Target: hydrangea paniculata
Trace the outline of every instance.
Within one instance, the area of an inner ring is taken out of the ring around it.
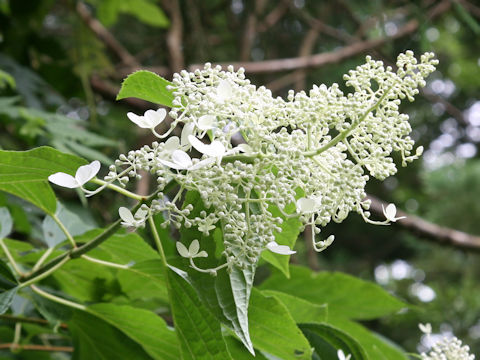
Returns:
[[[408,116],[398,110],[403,98],[412,101],[437,63],[432,53],[425,53],[418,62],[412,52],[408,51],[398,57],[396,71],[367,56],[365,63],[343,77],[351,91],[343,93],[338,84],[315,86],[307,92],[289,92],[287,99],[272,96],[272,92],[263,86],[255,87],[245,76],[244,69],[214,67],[207,63],[204,68],[192,72],[182,71],[174,75],[171,90],[174,95],[173,106],[169,113],[172,122],[169,130],[163,135],[154,134],[161,140],[121,155],[111,167],[105,179],[108,183],[116,180],[124,187],[131,178],[139,178],[141,170],[151,173],[156,179],[160,197],[150,205],[148,216],[160,212],[166,213],[166,225],[197,227],[203,234],[209,234],[218,226],[222,227],[224,243],[225,266],[243,268],[257,262],[261,252],[267,249],[289,255],[291,250],[275,242],[275,234],[281,231],[280,224],[288,218],[297,218],[306,226],[313,226],[312,241],[316,251],[322,251],[333,242],[333,235],[322,241],[316,241],[316,234],[331,221],[341,222],[353,211],[360,213],[367,222],[386,224],[397,220],[394,205],[386,208],[386,221],[370,221],[369,202],[366,198],[365,186],[370,176],[382,180],[398,171],[391,155],[399,152],[404,166],[421,155],[422,148],[414,148]],[[181,207],[178,201],[187,191],[198,191],[207,210],[194,217],[189,217],[192,206]],[[147,113],[142,117],[130,113],[129,118],[141,126],[153,129],[163,118],[163,113]],[[180,186],[178,194],[169,201],[164,201],[164,189],[172,180]],[[137,219],[128,213],[127,225],[144,224],[144,218]],[[181,136],[164,140],[176,127],[183,128]],[[192,260],[191,251],[181,248],[181,252]]]

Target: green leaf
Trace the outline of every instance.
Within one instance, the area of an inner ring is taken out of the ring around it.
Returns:
[[[156,5],[150,1],[146,0],[131,0],[127,1],[109,0],[103,0],[99,3],[98,10],[98,16],[101,22],[108,26],[110,26],[116,23],[120,13],[125,13],[130,14],[138,18],[142,22],[148,25],[164,28],[169,26],[169,20],[161,9]]]
[[[223,323],[232,329],[250,352],[254,354],[253,346],[250,338],[248,324],[248,305],[255,272],[255,265],[242,270],[235,268],[228,274],[225,269],[220,270],[216,277],[193,270],[188,266],[186,270],[192,283],[204,305]],[[194,228],[184,228],[180,229],[181,242],[188,247],[195,238],[200,240],[201,250],[208,251],[208,258],[195,259],[198,267],[205,268],[214,268],[225,262],[217,248],[223,248],[223,238],[220,226],[218,226],[213,235],[205,236]],[[194,210],[190,213],[190,217],[197,217],[202,210],[208,211],[205,207],[198,193],[191,191],[186,194],[184,205],[190,204],[194,205]]]
[[[353,338],[359,343],[361,344],[369,360],[405,360],[409,359],[405,352],[397,345],[377,334],[367,329],[358,323],[348,320],[337,318],[329,318],[328,323],[332,324],[335,328],[339,329]]]
[[[59,201],[55,213],[58,219],[65,227],[72,236],[76,236],[84,233],[87,231],[92,229],[92,225],[85,222],[83,220],[80,216],[64,207]],[[42,223],[42,228],[45,242],[51,249],[67,239],[65,234],[51,216],[46,216]]]
[[[79,258],[65,264],[59,269],[54,272],[51,276],[61,290],[70,296],[82,301],[101,301],[109,290],[113,288],[115,278],[113,269],[107,268],[105,266],[88,261],[81,258]],[[50,281],[49,278],[44,281]]]
[[[232,359],[228,351],[225,343],[223,339],[220,323],[215,317],[202,303],[191,284],[187,281],[188,274],[178,269],[173,270],[170,266],[167,271],[171,294],[171,306],[175,328],[179,336],[182,351],[183,359],[188,360],[216,359],[221,360]]]
[[[168,297],[167,286],[162,268],[164,265],[160,259],[153,259],[140,262],[129,268],[118,270],[117,277],[123,292],[132,300],[137,299],[148,299],[152,298],[159,299],[166,303],[168,302]]]
[[[168,329],[167,325],[163,319],[151,311],[136,308],[129,306],[122,306],[110,304],[96,304],[89,306],[88,310],[92,313],[120,330],[131,339],[141,345],[144,350],[154,359],[177,360],[180,358],[180,351],[177,336],[173,330]]]
[[[275,206],[270,206],[268,210],[272,213],[273,216],[282,218],[283,222],[280,226],[282,230],[280,233],[275,233],[275,241],[280,245],[286,245],[293,249],[300,232],[300,228],[302,224],[298,218],[292,218],[286,219]],[[287,278],[290,278],[289,265],[290,255],[284,255],[276,254],[267,250],[262,252],[261,257],[284,273]]]
[[[326,322],[328,318],[328,306],[315,304],[298,297],[287,294],[282,292],[270,290],[265,290],[261,293],[266,296],[272,296],[281,301],[286,307],[296,323],[322,322]]]
[[[268,359],[259,352],[253,355],[246,349],[242,342],[238,340],[232,336],[225,336],[224,339],[227,345],[229,351],[233,359],[238,360],[266,360]]]
[[[38,207],[50,215],[54,214],[56,209],[56,198],[48,182],[48,176],[57,172],[65,172],[74,175],[78,167],[86,164],[86,161],[75,156],[64,154],[52,148],[46,147],[41,147],[28,151],[0,151],[0,189],[17,196],[30,202]]]
[[[342,349],[345,355],[350,354],[352,355],[352,359],[357,360],[369,360],[362,346],[352,337],[341,330],[334,327],[328,324],[301,324],[300,327],[307,338],[315,340],[315,337],[320,337],[336,349]],[[319,349],[316,349],[318,355],[322,355],[319,351]],[[322,343],[322,348],[324,347]]]
[[[2,239],[9,235],[11,233],[13,224],[12,218],[9,211],[7,207],[1,207],[0,210],[0,239]]]
[[[285,306],[276,297],[266,296],[256,289],[253,289],[249,313],[250,332],[254,347],[282,359],[311,359],[312,352],[310,345],[304,336]]]
[[[0,290],[0,315],[6,312],[9,308],[19,288],[15,287],[11,289],[6,291]]]
[[[13,89],[16,87],[16,83],[14,78],[11,75],[4,71],[0,69],[0,89],[4,89],[7,85],[11,88]]]
[[[10,270],[7,264],[0,259],[0,315],[6,312],[10,306],[16,293],[18,289],[17,286],[17,282],[14,276]]]
[[[73,360],[87,360],[96,359],[100,360],[123,359],[148,360],[152,359],[142,347],[142,346],[131,339],[120,330],[101,319],[84,311],[75,311],[73,317],[68,323],[69,329],[72,335],[74,348]]]
[[[225,271],[220,272],[215,279],[215,288],[218,304],[222,310],[224,316],[227,320],[226,324],[232,328],[248,350],[254,355],[255,354],[249,332],[249,319],[248,314],[250,295],[253,284],[253,280],[255,272],[255,268],[253,265],[241,270],[235,267],[228,273]]]
[[[142,70],[130,74],[123,82],[120,91],[117,96],[116,100],[125,99],[123,98],[133,97],[145,100],[157,104],[164,105],[169,107],[173,106],[172,102],[174,98],[172,91],[167,89],[167,86],[172,86],[173,84],[153,72]]]
[[[310,302],[322,305],[327,303],[329,315],[352,319],[373,319],[396,312],[409,305],[393,296],[376,284],[362,280],[346,274],[335,272],[323,272],[315,273],[305,267],[291,266],[292,277],[289,281],[285,281],[283,275],[277,274],[274,275],[261,284],[260,288],[279,291],[299,297]]]
[[[0,261],[0,290],[8,290],[16,286],[17,282],[15,278],[7,264],[1,260]]]

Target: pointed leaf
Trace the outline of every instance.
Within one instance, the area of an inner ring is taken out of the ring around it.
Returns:
[[[130,306],[109,304],[97,304],[89,306],[88,310],[95,315],[121,331],[131,339],[140,345],[151,356],[155,359],[176,360],[180,358],[180,351],[178,339],[174,331],[169,329],[163,319],[151,311],[135,308]]]
[[[33,150],[21,152],[22,151],[0,151],[0,189],[17,196],[30,202],[38,207],[50,215],[54,213],[56,208],[56,198],[48,182],[47,177],[57,172],[75,173],[79,166],[86,164],[86,161],[78,157],[62,153],[52,148],[46,147],[40,147]]]
[[[167,86],[172,86],[172,83],[154,73],[149,71],[142,70],[130,74],[123,82],[119,93],[117,96],[117,100],[124,99],[124,98],[133,97],[149,101],[153,103],[173,107],[172,102],[174,98],[172,91],[167,89]]]
[[[19,288],[15,287],[11,289],[6,291],[0,290],[0,315],[6,312],[9,308]]]
[[[86,360],[97,359],[101,360],[120,359],[150,360],[152,359],[142,347],[142,346],[131,339],[120,330],[94,315],[88,313],[84,311],[77,310],[70,321],[68,321],[69,330],[72,335],[74,347],[73,360]]]
[[[272,290],[263,290],[261,294],[268,296],[272,296],[281,301],[286,307],[291,315],[294,319],[296,323],[323,322],[326,322],[328,318],[328,306],[315,304],[298,297],[281,292]]]
[[[353,321],[342,319],[329,317],[328,323],[333,325],[335,328],[339,329],[353,338],[364,347],[363,348],[369,359],[373,360],[377,359],[400,360],[407,360],[408,357],[404,351],[397,345],[372,331]]]
[[[285,306],[277,299],[273,297],[263,295],[259,290],[253,288],[249,312],[250,330],[254,347],[274,356],[280,359],[311,359],[312,352],[311,347]]]
[[[327,304],[329,313],[333,316],[354,319],[373,319],[396,312],[407,306],[405,303],[393,296],[376,284],[356,278],[346,274],[333,272],[324,272],[314,273],[309,269],[297,266],[290,266],[292,277],[286,282],[282,274],[275,274],[261,284],[260,288],[279,291],[302,298],[306,300],[320,305]]]
[[[351,354],[353,359],[358,360],[369,360],[362,346],[353,338],[351,336],[329,324],[301,324],[300,327],[309,340],[317,336],[320,337],[335,348],[343,350],[344,354]],[[321,355],[317,350],[317,354]]]
[[[175,328],[179,335],[183,358],[185,360],[190,359],[194,360],[211,359],[226,360],[231,358],[223,338],[220,323],[216,320],[214,316],[201,302],[192,286],[186,279],[189,276],[181,270],[174,271],[168,267],[168,280],[171,292],[171,306]]]
[[[18,289],[17,286],[17,282],[14,276],[10,270],[6,263],[0,260],[0,315],[6,312],[10,306],[16,293]]]

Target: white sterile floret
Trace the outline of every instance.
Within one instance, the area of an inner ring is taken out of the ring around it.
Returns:
[[[183,243],[179,242],[176,243],[177,250],[182,257],[189,258],[207,257],[208,255],[207,251],[203,251],[203,250],[199,252],[200,247],[199,242],[197,239],[193,240],[188,249],[186,247]]]
[[[165,109],[161,108],[157,110],[147,110],[142,117],[131,112],[127,113],[127,117],[133,122],[142,128],[152,129],[159,125],[165,118],[167,113]]]
[[[216,121],[216,117],[212,115],[202,115],[198,120],[197,126],[200,130],[204,131],[209,130],[214,128],[214,125]]]
[[[87,165],[81,166],[78,168],[74,177],[68,174],[62,172],[58,172],[49,176],[48,179],[51,182],[57,185],[68,188],[75,188],[82,187],[86,183],[96,176],[99,171],[101,166],[99,161],[97,159],[91,163]]]
[[[141,208],[136,211],[135,215],[133,215],[129,209],[125,207],[120,207],[118,211],[119,215],[122,220],[121,225],[125,227],[133,227],[137,228],[139,227],[143,227],[147,218],[148,212],[148,210]]]
[[[226,150],[224,145],[219,141],[214,141],[209,144],[205,144],[194,136],[190,135],[189,134],[188,139],[190,143],[197,151],[210,157],[221,157],[226,154]]]
[[[427,334],[427,335],[432,333],[432,327],[430,323],[426,323],[426,324],[419,323],[418,325],[420,330],[425,334]]]
[[[164,165],[177,170],[195,170],[208,165],[214,162],[214,159],[207,159],[197,162],[195,165],[192,160],[188,154],[182,150],[174,150],[171,155],[172,161],[163,160],[162,158],[158,160]]]
[[[337,354],[338,360],[350,360],[351,356],[351,354],[345,355],[345,354],[342,349],[339,349],[337,352]]]
[[[171,137],[165,141],[164,149],[168,152],[172,152],[179,149],[180,147],[180,140],[177,136],[173,136]]]
[[[319,199],[317,198],[307,198],[303,197],[299,199],[298,199],[296,203],[297,212],[302,213],[310,213],[315,212],[319,209],[321,205]]]
[[[232,93],[232,88],[230,84],[227,80],[220,80],[220,81],[217,87],[216,92],[217,98],[222,102],[231,98],[233,94]]]
[[[266,245],[267,249],[271,251],[272,252],[283,255],[291,255],[296,253],[297,252],[292,250],[286,245],[280,245],[274,241],[271,241]]]
[[[187,123],[189,124],[185,124],[182,130],[181,135],[181,140],[180,145],[181,143],[182,148],[190,148],[191,146],[188,137],[194,133],[195,125],[194,123]]]
[[[397,210],[395,204],[392,203],[388,204],[386,208],[385,209],[382,203],[382,207],[384,215],[388,221],[392,222],[396,222],[398,220],[406,218],[405,216],[397,217],[396,218],[396,214]]]

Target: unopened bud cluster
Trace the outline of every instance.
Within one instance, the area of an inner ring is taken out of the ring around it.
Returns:
[[[342,222],[351,211],[358,211],[367,221],[369,203],[365,201],[365,186],[370,176],[383,180],[397,171],[391,156],[394,151],[401,155],[403,165],[417,158],[422,152],[421,147],[415,150],[407,115],[399,112],[400,101],[405,98],[411,101],[426,77],[435,70],[436,61],[431,53],[423,54],[419,63],[409,50],[398,57],[396,71],[367,56],[366,63],[349,72],[344,78],[351,92],[343,93],[337,84],[316,86],[308,92],[289,92],[287,100],[273,96],[270,90],[252,85],[241,69],[235,71],[231,66],[226,70],[206,64],[204,69],[175,74],[173,80],[174,106],[169,113],[173,121],[169,132],[177,126],[183,128],[181,137],[156,135],[163,140],[121,156],[111,168],[106,180],[118,179],[124,187],[130,178],[139,178],[138,170],[146,170],[157,178],[160,200],[151,204],[150,213],[168,212],[167,223],[196,227],[206,235],[218,227],[222,228],[225,245],[225,256],[228,266],[245,266],[256,262],[267,244],[275,244],[275,233],[279,232],[282,221],[290,217],[297,217],[306,225],[321,227],[332,221]],[[189,217],[191,206],[183,209],[179,204],[186,190],[199,193],[207,209],[195,218]],[[151,112],[144,117],[129,115],[144,128],[153,127],[163,120],[164,115]],[[163,189],[172,180],[181,186],[175,199],[164,201]],[[390,218],[396,221],[394,212]],[[321,244],[331,243],[332,239]]]

